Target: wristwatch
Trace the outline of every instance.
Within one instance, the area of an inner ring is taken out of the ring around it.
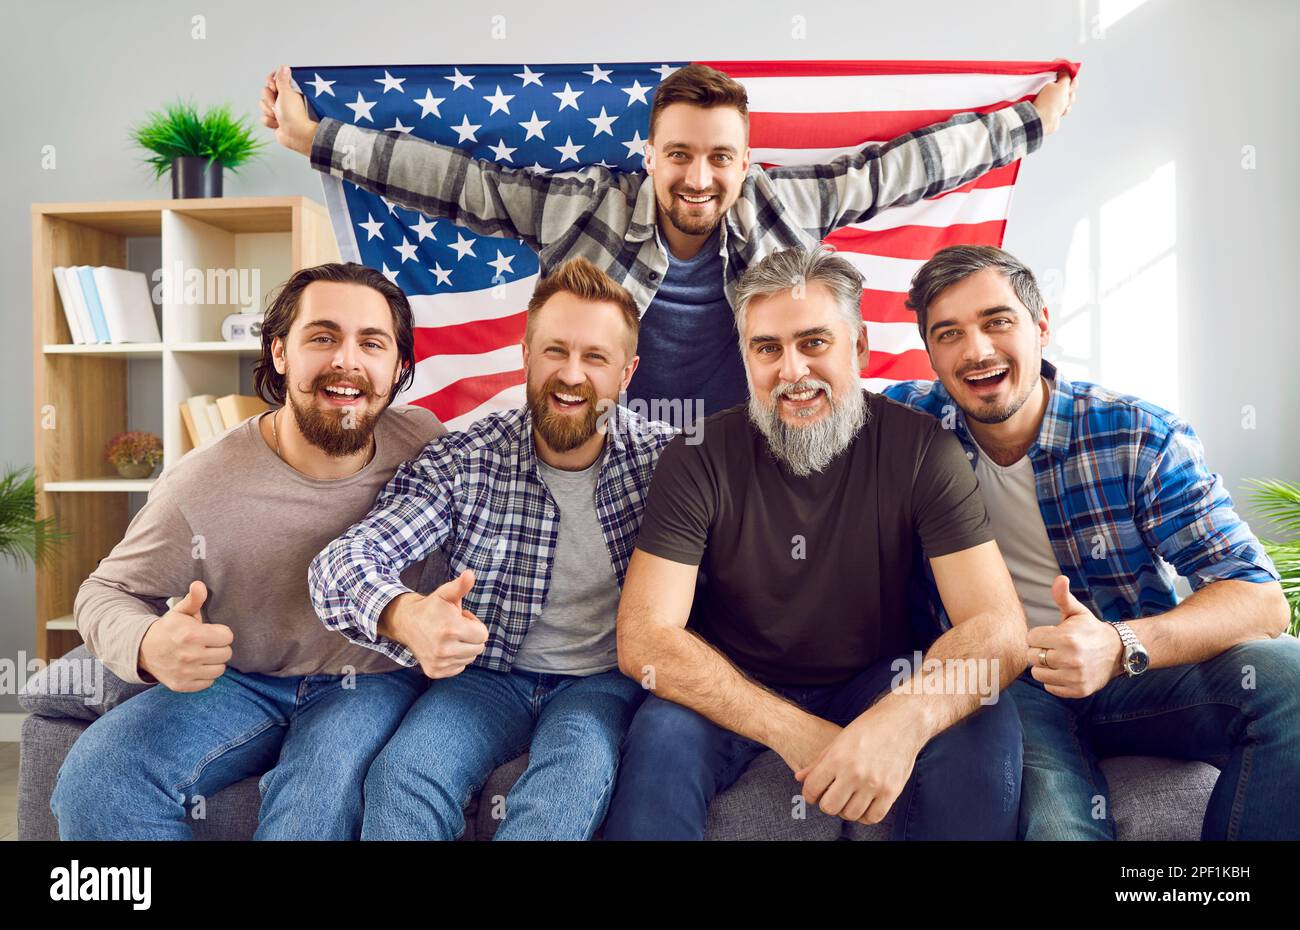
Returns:
[[[1124,647],[1122,665],[1128,677],[1134,677],[1146,671],[1149,666],[1149,655],[1138,639],[1136,635],[1126,623],[1120,621],[1112,624],[1120,637]]]

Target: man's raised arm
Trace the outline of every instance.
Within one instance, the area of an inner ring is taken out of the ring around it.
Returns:
[[[315,169],[354,183],[407,209],[461,224],[481,235],[522,239],[536,250],[576,224],[598,202],[600,169],[592,169],[590,178],[553,179],[538,172],[511,169],[472,156],[458,148],[399,133],[363,128],[325,116],[320,122],[310,119],[304,97],[293,90],[288,65],[268,76],[261,93],[262,123],[275,131],[279,144],[308,157]]]
[[[764,172],[783,208],[804,228],[819,230],[822,237],[845,225],[867,221],[886,208],[902,206],[957,188],[1040,148],[1043,137],[1053,132],[1072,104],[1077,80],[1062,71],[1055,82],[1047,85],[1032,102],[1026,101],[988,113],[962,112],[948,120],[907,133],[885,143],[866,145],[859,151],[833,159],[829,164],[777,167]]]

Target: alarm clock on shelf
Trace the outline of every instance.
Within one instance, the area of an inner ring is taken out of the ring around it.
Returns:
[[[240,342],[259,342],[261,338],[261,330],[263,318],[262,313],[246,312],[231,314],[225,317],[221,326],[222,337],[225,341]]]

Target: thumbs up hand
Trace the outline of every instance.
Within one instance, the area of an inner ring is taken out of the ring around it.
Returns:
[[[488,638],[488,628],[473,613],[462,606],[463,599],[471,590],[475,579],[473,571],[468,569],[424,597],[412,592],[401,594],[386,606],[377,627],[378,633],[403,644],[414,654],[426,676],[430,678],[452,677],[458,674],[483,652]]]
[[[204,623],[202,609],[207,597],[207,589],[202,581],[192,581],[184,597],[164,615],[150,624],[140,644],[138,658],[139,669],[171,690],[179,692],[196,692],[207,688],[224,673],[232,653],[233,633],[227,625]]]
[[[1100,620],[1070,592],[1068,577],[1059,574],[1052,585],[1052,596],[1061,614],[1058,625],[1034,627],[1028,631],[1026,657],[1033,677],[1042,683],[1049,693],[1066,698],[1083,698],[1100,690],[1121,672],[1122,642],[1111,624]]]

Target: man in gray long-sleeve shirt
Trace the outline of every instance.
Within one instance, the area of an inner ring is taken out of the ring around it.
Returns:
[[[81,734],[59,773],[51,804],[64,839],[189,839],[189,817],[201,818],[206,797],[247,776],[264,773],[258,838],[356,838],[361,824],[362,781],[371,761],[428,682],[422,674],[321,628],[306,587],[307,565],[320,548],[365,514],[398,466],[446,431],[431,412],[418,407],[388,405],[411,377],[414,354],[410,306],[399,288],[365,266],[332,264],[297,271],[268,310],[255,385],[274,410],[242,422],[216,441],[189,453],[160,477],[122,540],[82,585],[73,608],[79,630],[92,652],[125,681],[161,683],[110,710]],[[439,554],[410,568],[403,581],[422,590],[421,569],[432,575],[445,564]],[[168,611],[168,597],[183,598]]]

